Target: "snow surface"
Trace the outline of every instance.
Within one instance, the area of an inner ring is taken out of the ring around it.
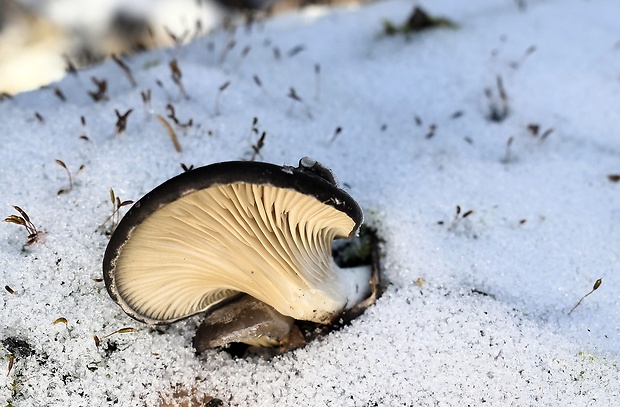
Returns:
[[[136,55],[127,60],[139,85],[133,89],[116,64],[110,61],[48,87],[0,102],[1,181],[0,206],[5,217],[15,213],[11,205],[20,205],[44,234],[41,240],[24,249],[25,229],[8,223],[0,225],[0,283],[15,291],[1,290],[0,339],[17,338],[29,344],[33,355],[17,355],[9,374],[0,372],[0,406],[156,406],[175,389],[216,397],[233,406],[585,405],[616,406],[620,390],[619,248],[620,186],[606,177],[620,171],[620,35],[617,30],[620,3],[613,0],[529,1],[524,11],[513,1],[437,1],[423,5],[432,14],[456,21],[457,29],[438,29],[416,35],[383,37],[382,20],[401,23],[413,8],[411,2],[396,0],[355,8],[312,8],[257,24],[250,30],[220,31],[182,47]],[[123,200],[136,200],[158,184],[182,171],[179,163],[196,166],[249,157],[258,137],[251,131],[253,117],[267,136],[259,160],[293,165],[306,154],[331,167],[384,239],[384,277],[390,284],[382,298],[353,324],[303,348],[271,360],[237,359],[217,350],[195,357],[190,341],[201,318],[195,317],[164,329],[152,329],[129,318],[107,297],[100,268],[108,237],[97,228],[111,214],[110,187]],[[151,88],[153,112],[166,116],[165,104],[172,102],[181,123],[193,118],[194,126],[176,130],[184,152],[176,152],[164,127],[147,113],[139,94]],[[488,120],[491,98],[497,99],[496,77],[501,75],[511,112],[501,123]],[[94,102],[86,93],[95,89],[90,77],[108,79],[110,102]],[[170,77],[168,62],[177,57],[189,98],[185,101]],[[116,111],[132,110],[124,134],[115,134]],[[569,316],[568,312],[600,277],[604,283]],[[73,174],[74,188],[62,196],[57,191],[68,186],[67,174],[54,160],[62,160]],[[9,354],[0,348],[0,366],[8,373]],[[216,114],[217,89],[229,80],[231,84],[220,94],[220,114]],[[292,86],[306,106],[286,96]],[[138,331],[102,337],[126,326]],[[541,131],[535,138],[526,127],[539,124]],[[65,103],[54,95],[56,85],[67,96]],[[320,89],[317,95],[316,63],[320,65]],[[304,49],[292,57],[287,54],[300,44]],[[540,134],[551,127],[554,131],[543,140]],[[505,147],[512,136],[509,158]],[[60,316],[69,322],[53,324]],[[99,350],[92,335],[101,338]]]

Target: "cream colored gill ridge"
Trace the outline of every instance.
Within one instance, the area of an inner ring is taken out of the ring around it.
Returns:
[[[272,306],[281,313],[295,318],[325,322],[325,314],[340,311],[347,303],[341,272],[332,261],[331,245],[333,238],[349,236],[356,223],[344,213],[312,197],[293,190],[264,185],[238,183],[212,187],[191,193],[159,209],[137,226],[124,246],[116,262],[115,283],[120,297],[132,310],[146,318],[162,322],[170,322],[207,309],[212,305],[239,292],[244,292]]]

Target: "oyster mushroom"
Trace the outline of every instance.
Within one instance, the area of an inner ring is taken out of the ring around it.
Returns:
[[[332,241],[337,238],[352,238],[357,234],[363,218],[361,209],[351,196],[338,187],[333,175],[329,169],[306,157],[301,159],[298,168],[257,162],[225,162],[194,169],[168,180],[148,193],[129,210],[113,233],[104,256],[103,267],[105,283],[109,294],[129,316],[149,324],[168,324],[201,312],[212,311],[244,293],[271,307],[287,321],[294,319],[324,324],[369,296],[371,275],[370,267],[338,268],[331,255]]]

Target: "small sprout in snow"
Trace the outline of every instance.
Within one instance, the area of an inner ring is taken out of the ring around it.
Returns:
[[[166,129],[172,141],[176,151],[178,152],[182,152],[182,149],[175,132],[171,125],[161,115],[157,115],[156,118]]]
[[[289,91],[289,92],[287,96],[295,101],[300,102],[302,102],[302,100],[297,94],[294,88],[290,86]]]
[[[262,83],[260,79],[257,75],[253,75],[253,79],[255,83],[259,88],[263,89]]]
[[[473,210],[469,210],[464,212],[463,213],[460,205],[456,205],[455,215],[448,228],[449,231],[455,230],[460,221],[467,218],[473,214],[474,212]]]
[[[257,117],[253,117],[251,129],[251,134],[253,133],[257,135],[259,134],[259,131],[257,126],[258,122],[258,118]]]
[[[66,100],[66,98],[64,94],[60,88],[56,87],[54,89],[54,94],[63,102],[67,101]]]
[[[319,101],[320,97],[320,76],[321,68],[319,64],[318,63],[314,65],[315,81],[315,100]]]
[[[169,66],[171,73],[171,77],[173,81],[179,88],[181,95],[185,99],[189,98],[188,97],[181,79],[182,79],[182,72],[180,68],[176,59],[169,62]]]
[[[511,160],[511,147],[514,140],[514,136],[510,136],[507,141],[506,145],[505,154],[502,160],[501,161],[502,163],[507,164],[512,161]]]
[[[485,94],[489,103],[489,112],[487,117],[490,121],[497,122],[501,122],[507,118],[510,111],[508,103],[508,97],[504,87],[502,77],[498,75],[496,78],[496,94],[489,88],[485,89]]]
[[[569,316],[579,305],[580,305],[583,300],[599,288],[602,283],[602,279],[600,278],[598,279],[597,279],[593,286],[592,290],[582,297],[577,303],[568,313]]]
[[[292,87],[289,88],[289,92],[287,95],[292,101],[291,105],[289,109],[289,114],[292,114],[293,109],[296,102],[299,103],[305,108],[307,116],[312,119],[312,114],[310,109],[309,107],[304,101],[297,93],[295,89]]]
[[[300,44],[290,49],[287,54],[288,57],[293,57],[301,52],[305,50],[305,46]]]
[[[245,59],[249,53],[251,49],[251,47],[250,45],[246,45],[242,50],[238,61],[236,65],[236,70],[238,70],[242,63]]]
[[[541,134],[540,139],[541,142],[545,140],[554,130],[553,128],[549,128]]]
[[[609,174],[607,177],[610,182],[616,183],[620,181],[620,174]]]
[[[128,327],[129,328],[123,328],[113,332],[105,335],[100,338],[96,335],[93,335],[93,337],[96,347],[99,348],[103,340],[104,340],[116,334],[119,334],[135,332],[137,331],[137,329]],[[107,341],[107,346],[103,348],[103,349],[108,356],[114,351],[118,350],[117,345],[113,342]]]
[[[235,39],[231,39],[228,43],[224,49],[220,58],[219,65],[223,65],[226,60],[227,57],[231,50],[235,47],[236,43]]]
[[[193,123],[193,119],[190,118],[187,123],[181,123],[176,116],[176,112],[174,106],[170,103],[166,104],[166,108],[168,111],[168,118],[172,120],[175,124],[176,125],[182,128],[192,127]]]
[[[434,28],[455,28],[458,26],[453,22],[446,18],[430,16],[426,11],[421,8],[416,6],[408,18],[404,23],[397,25],[388,20],[383,20],[383,31],[385,35],[390,36],[401,34],[407,35]]]
[[[201,20],[200,19],[196,19],[195,23],[194,32],[192,39],[194,39],[198,38],[202,36],[204,32],[203,29],[203,24]]]
[[[113,60],[122,70],[129,81],[132,87],[137,87],[137,83],[134,78],[131,70],[127,64],[120,58],[117,55],[113,54],[111,56]]]
[[[332,144],[336,139],[342,131],[342,127],[338,126],[334,131],[334,132],[331,138],[330,139],[329,144]]]
[[[515,2],[517,6],[518,10],[523,12],[526,11],[527,7],[527,3],[526,0],[515,0]]]
[[[6,285],[5,284],[5,289],[9,294],[14,295],[15,293],[15,292],[10,286]]]
[[[181,44],[182,45],[185,40],[185,39],[189,33],[189,31],[185,31],[180,37],[174,34],[168,27],[164,26],[164,30],[173,42],[174,46],[178,48]]]
[[[194,166],[195,165],[190,165],[189,167],[184,164],[185,163],[180,163],[180,165],[184,172],[187,172],[193,170]]]
[[[432,138],[435,134],[437,127],[437,125],[435,124],[431,124],[429,127],[428,131],[425,137],[427,139],[428,139]]]
[[[28,246],[35,242],[39,241],[39,240],[44,233],[45,232],[37,230],[36,226],[32,222],[26,212],[18,206],[14,205],[13,208],[21,215],[11,215],[3,220],[4,222],[16,224],[25,228],[28,234],[27,239],[26,246]]]
[[[530,55],[536,51],[536,46],[532,45],[531,46],[527,48],[523,55],[516,61],[509,62],[509,66],[514,69],[518,69]]]
[[[243,16],[245,20],[244,23],[247,33],[251,33],[253,25],[256,21],[259,16],[258,17],[259,10],[244,9],[243,11],[242,9]]]
[[[456,111],[450,115],[450,118],[454,120],[455,119],[457,119],[463,116],[464,114],[465,113],[461,110],[457,111]]]
[[[540,132],[540,125],[533,123],[532,123],[527,126],[527,129],[533,137],[538,137]],[[553,128],[549,128],[540,134],[539,141],[541,142],[545,140],[554,130]]]
[[[66,66],[65,67],[65,72],[66,72],[72,75],[77,76],[78,72],[78,70],[76,67],[69,58],[68,55],[63,55],[63,57],[65,61]]]
[[[86,124],[86,120],[84,116],[81,116],[80,119],[81,124],[83,132],[80,136],[79,138],[86,141],[90,141],[86,134],[87,132]]]
[[[122,328],[111,333],[107,334],[100,338],[101,340],[106,339],[112,336],[113,335],[117,334],[132,333],[137,331],[137,328],[127,327],[126,328]]]
[[[97,91],[89,91],[88,94],[92,97],[94,101],[106,101],[110,99],[107,93],[107,81],[104,79],[99,81],[94,75],[91,79],[93,83],[97,86]]]
[[[113,211],[111,215],[97,228],[101,229],[110,221],[112,221],[112,227],[111,225],[112,232],[120,220],[120,209],[125,206],[133,204],[132,200],[121,201],[119,197],[115,195],[115,194],[112,188],[110,188],[109,193],[111,201],[113,205]]]
[[[68,176],[69,180],[69,185],[68,189],[63,189],[59,190],[57,194],[60,195],[67,193],[72,190],[73,186],[73,183],[71,174],[66,165],[63,161],[56,159],[55,162],[65,170]]]
[[[145,91],[140,92],[147,116],[147,120],[150,120],[151,117],[154,113],[154,109],[152,108],[151,101],[151,90],[150,88]]]
[[[271,96],[267,90],[263,85],[261,80],[260,79],[257,75],[253,75],[253,78],[254,82],[262,91],[267,97],[267,98],[271,100]]]
[[[115,113],[117,117],[117,121],[115,127],[116,136],[117,135],[124,133],[127,124],[127,120],[130,114],[132,113],[133,109],[128,109],[125,113],[121,115],[119,111],[115,108]]]
[[[221,85],[220,86],[216,95],[215,102],[215,114],[216,116],[220,115],[220,102],[221,96],[225,90],[229,87],[231,81],[227,81]]]
[[[266,138],[266,133],[264,130],[263,132],[258,140],[256,144],[252,145],[252,154],[250,160],[251,161],[255,161],[256,157],[259,156],[261,151],[264,146],[265,136]]]
[[[471,291],[471,293],[487,297],[495,298],[495,296],[494,295],[487,292],[479,289],[477,288],[472,288]]]
[[[10,355],[9,357],[7,373],[6,377],[10,376],[10,374],[12,370],[13,364],[14,366],[15,357],[14,355]]]
[[[527,126],[527,130],[530,132],[532,136],[537,137],[539,133],[540,127],[540,125],[533,123],[532,123]]]

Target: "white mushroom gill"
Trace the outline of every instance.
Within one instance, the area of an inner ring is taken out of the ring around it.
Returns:
[[[312,197],[293,190],[264,185],[237,183],[216,186],[193,192],[158,209],[133,230],[116,261],[116,289],[124,304],[148,322],[170,322],[203,311],[238,292],[244,292],[272,306],[280,313],[297,319],[325,323],[342,310],[365,298],[370,274],[369,268],[340,270],[333,261],[331,251],[332,239],[349,236],[356,223],[344,213]]]

